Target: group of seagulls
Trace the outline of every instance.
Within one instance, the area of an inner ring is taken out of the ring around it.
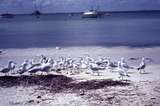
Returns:
[[[67,74],[74,74],[83,73],[83,72],[87,74],[88,72],[94,74],[96,73],[99,76],[101,70],[107,70],[110,72],[117,72],[119,75],[119,79],[122,79],[123,81],[123,77],[129,77],[128,72],[128,70],[133,69],[139,70],[140,73],[145,72],[146,64],[145,60],[146,60],[143,56],[141,59],[141,64],[140,62],[139,66],[129,66],[126,61],[124,57],[120,57],[122,58],[117,62],[113,62],[110,58],[106,57],[100,57],[97,59],[95,59],[88,55],[84,57],[75,58],[67,57],[68,58],[62,57],[58,58],[58,60],[52,58],[46,57],[48,56],[41,55],[39,60],[33,60],[35,59],[30,60],[26,60],[25,58],[24,62],[20,65],[18,66],[16,62],[12,61],[9,61],[7,67],[1,69],[0,72],[6,75],[9,75],[9,73],[14,74],[12,73],[21,75],[25,73],[34,74],[38,73],[36,72],[41,72],[41,74],[45,73],[48,74],[48,73],[53,71],[58,73],[62,73],[63,72]]]

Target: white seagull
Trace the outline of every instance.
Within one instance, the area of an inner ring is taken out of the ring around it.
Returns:
[[[123,70],[125,69],[121,67],[121,62],[119,60],[117,70],[119,75],[119,79],[122,80],[124,80],[122,79],[126,76],[129,77],[129,76],[126,70]]]
[[[25,59],[21,66],[20,66],[18,71],[17,72],[17,73],[22,74],[28,71],[28,67],[29,63],[28,64],[29,61]]]
[[[98,77],[100,73],[100,72],[98,71],[103,70],[106,69],[104,67],[100,67],[96,64],[94,63],[90,63],[90,68],[92,71],[92,73],[97,73]]]
[[[109,71],[115,70],[113,69],[117,68],[117,64],[116,64],[112,62],[111,61],[109,57],[108,59],[107,68],[111,70]]]
[[[5,75],[11,71],[15,69],[15,65],[16,63],[12,61],[9,61],[8,63],[8,67],[4,68],[0,71],[1,73],[5,73]]]

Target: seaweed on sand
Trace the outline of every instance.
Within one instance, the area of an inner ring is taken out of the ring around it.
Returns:
[[[109,79],[105,79],[107,80],[93,80],[85,81],[77,83],[70,84],[70,87],[74,89],[85,89],[86,90],[99,89],[103,88],[107,86],[127,86],[131,83],[128,82],[116,81]]]
[[[63,90],[77,90],[82,89],[86,90],[99,89],[108,86],[127,86],[131,83],[126,82],[116,81],[110,80],[112,79],[100,80],[93,80],[77,82],[71,78],[63,75],[36,75],[34,76],[0,76],[0,87],[5,87],[22,86],[26,86],[24,87],[31,86],[36,86],[36,85],[40,86],[40,89],[46,89],[51,91],[52,92],[59,92]]]

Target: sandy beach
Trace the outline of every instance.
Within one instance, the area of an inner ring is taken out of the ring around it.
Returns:
[[[44,76],[31,76],[12,76],[9,80],[7,76],[0,75],[0,106],[159,106],[160,104],[160,58],[160,47],[142,48],[118,47],[96,47],[68,47],[59,49],[53,48],[39,48],[17,49],[3,49],[0,58],[0,68],[6,66],[9,60],[13,60],[19,65],[26,59],[33,59],[38,60],[40,55],[44,55],[48,57],[52,57],[53,59],[57,59],[62,56],[75,58],[82,57],[89,55],[94,58],[98,58],[100,56],[110,57],[112,60],[117,61],[122,57],[126,59],[129,65],[138,66],[141,60],[129,60],[127,59],[141,57],[151,58],[152,60],[151,62],[147,62],[146,73],[141,75],[136,69],[132,69],[128,72],[131,77],[127,77],[127,81],[119,81],[117,73],[112,73],[105,70],[100,72],[100,76],[82,73],[74,75],[60,74],[54,73],[50,73],[50,75]]]

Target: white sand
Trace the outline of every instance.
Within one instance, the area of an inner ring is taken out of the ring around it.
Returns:
[[[148,63],[146,68],[147,74],[139,74],[137,70],[130,70],[130,76],[132,76],[126,79],[130,80],[133,84],[133,87],[132,85],[128,87],[116,87],[110,88],[106,91],[107,89],[102,88],[104,89],[93,90],[87,91],[85,96],[80,96],[74,93],[68,93],[66,94],[62,92],[55,95],[48,93],[47,93],[45,98],[52,98],[51,100],[41,101],[40,103],[36,104],[38,106],[43,106],[47,105],[54,106],[70,106],[74,105],[79,106],[96,106],[99,102],[102,106],[106,106],[108,102],[108,100],[96,100],[99,98],[107,99],[108,92],[112,97],[116,92],[118,96],[117,96],[112,100],[113,104],[109,104],[114,106],[117,105],[127,106],[148,105],[159,106],[160,104],[160,68],[160,47],[148,48],[139,48],[117,47],[109,48],[99,47],[71,47],[67,48],[63,48],[60,50],[58,50],[54,48],[40,48],[18,49],[8,49],[4,50],[2,55],[0,55],[0,67],[4,66],[7,64],[8,60],[12,60],[17,61],[18,65],[25,59],[31,59],[33,58],[38,59],[41,54],[51,57],[55,59],[59,58],[61,56],[69,57],[68,56],[75,58],[78,57],[82,57],[88,54],[92,57],[97,58],[99,57],[97,56],[101,56],[112,57],[110,58],[116,61],[120,59],[120,57],[130,58],[133,57],[148,57],[153,59],[153,63]],[[10,102],[11,101],[13,102],[20,101],[19,96],[27,95],[31,94],[28,92],[23,92],[17,88],[0,88],[0,98],[4,97],[4,99],[1,99],[0,104],[6,97],[7,99],[5,103],[1,104],[7,106]],[[118,77],[119,76],[115,73],[111,73],[106,71],[102,71],[101,76],[97,76],[82,74],[78,75],[70,76],[76,79],[81,80],[106,79],[117,79]],[[134,62],[136,61],[129,61],[129,64],[134,66],[138,65],[140,61]],[[38,94],[42,91],[36,90],[32,90]],[[23,100],[25,100],[25,103],[28,101],[28,95]],[[35,105],[35,103],[35,102],[33,103],[29,103],[25,105]],[[14,104],[16,106],[20,106],[19,102]],[[36,101],[36,96],[31,97],[29,97],[29,98],[33,98]],[[26,90],[31,88],[22,88]],[[92,95],[93,97],[88,96],[88,95]],[[120,101],[117,104],[116,101]],[[16,93],[17,97],[14,96]],[[7,92],[9,93],[4,93]],[[96,95],[98,96],[93,96]]]

